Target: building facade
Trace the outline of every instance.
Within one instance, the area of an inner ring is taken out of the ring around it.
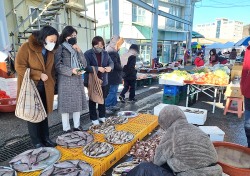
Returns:
[[[12,50],[13,55],[15,55],[22,43],[26,41],[33,31],[38,30],[45,25],[50,25],[57,29],[60,33],[65,26],[70,25],[74,26],[78,31],[78,43],[82,50],[84,51],[91,48],[91,41],[94,36],[95,32],[94,26],[95,20],[88,17],[83,12],[87,10],[85,6],[84,1],[72,0],[8,0],[3,0],[3,4],[5,11],[0,13],[5,13],[1,15],[6,21],[6,26],[5,35],[10,36],[5,44],[4,48],[7,48],[8,51]]]
[[[194,30],[200,33],[206,37],[204,38],[212,38],[225,39],[233,41],[237,41],[241,39],[242,38],[243,26],[243,22],[231,20],[224,18],[219,18],[221,19],[216,19],[216,21],[212,23],[200,24],[194,27]]]
[[[250,24],[246,25],[243,27],[243,37],[245,37],[250,36]]]
[[[151,52],[152,50],[151,46],[152,34],[152,28],[153,14],[149,11],[127,0],[119,0],[119,10],[116,12],[119,13],[119,23],[120,31],[119,35],[125,39],[124,48],[121,49],[121,53],[125,52],[131,43],[137,43],[140,47],[140,57],[142,61],[147,63],[151,63],[152,56]],[[158,16],[158,33],[157,56],[160,60],[160,62],[167,63],[177,58],[178,53],[181,54],[180,46],[181,46],[183,41],[186,41],[188,32],[193,28],[182,23],[169,18],[166,18],[162,16]],[[113,11],[110,11],[110,7],[109,0],[99,0],[94,4],[92,0],[86,0],[86,5],[88,9],[87,15],[91,17],[95,16],[97,21],[96,28],[97,26],[97,35],[104,36],[102,37],[108,42],[112,34],[112,13],[117,13]],[[188,21],[193,21],[193,17],[192,10],[191,1],[179,0],[158,0],[158,9],[162,11]],[[143,0],[143,2],[148,4],[153,7],[152,0]],[[96,9],[94,14],[94,9]]]

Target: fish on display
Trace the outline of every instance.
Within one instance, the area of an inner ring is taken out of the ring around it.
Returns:
[[[115,126],[103,123],[104,124],[98,125],[94,125],[90,126],[89,130],[90,128],[90,132],[91,131],[94,133],[102,134],[106,134],[110,132],[115,130]]]
[[[128,122],[128,118],[124,117],[112,116],[108,118],[107,118],[105,122],[105,123],[110,125],[123,124]]]
[[[92,176],[93,174],[93,168],[91,165],[84,161],[80,160],[67,160],[59,162],[58,162],[54,164],[50,167],[44,170],[40,175],[41,176],[53,176],[55,175],[60,176],[64,175],[71,176]]]
[[[154,136],[148,140],[146,141],[137,141],[133,147],[131,149],[129,154],[134,156],[134,159],[137,159],[141,161],[153,162],[155,152],[156,148],[159,144],[162,137],[162,134],[159,134]]]
[[[60,157],[60,153],[57,149],[53,148],[46,147],[42,147],[37,149],[32,149],[22,153],[12,159],[9,163],[12,168],[17,171],[22,172],[26,172],[44,169],[45,168],[57,161]]]
[[[98,142],[96,141],[91,143],[85,147],[84,146],[83,152],[86,156],[91,157],[98,158],[107,156],[113,152],[114,150],[113,146],[111,144],[104,142]]]
[[[0,176],[16,176],[16,174],[15,170],[14,170],[11,168],[3,166],[0,166]]]
[[[135,167],[141,163],[137,160],[132,160],[134,161],[125,162],[118,165],[113,169],[112,176],[120,176],[125,173],[127,173]]]
[[[115,144],[122,144],[127,143],[133,140],[134,139],[134,135],[132,133],[125,131],[111,131],[111,132],[105,135],[105,139],[110,143]]]
[[[94,140],[94,136],[91,134],[87,132],[81,131],[74,131],[76,132],[68,133],[65,134],[57,137],[56,143],[61,146],[68,148],[74,148],[81,147],[85,146]]]

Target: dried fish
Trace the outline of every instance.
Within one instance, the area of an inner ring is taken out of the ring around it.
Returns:
[[[134,161],[126,162],[122,163],[117,166],[113,169],[112,176],[121,176],[121,174],[125,172],[129,172],[131,170],[139,164],[140,164],[140,162],[136,160],[132,160]]]
[[[112,145],[105,142],[94,142],[90,144],[83,149],[83,153],[87,156],[91,157],[98,158],[102,157],[107,156],[113,152],[114,150],[113,146]]]
[[[26,151],[27,152],[22,153],[15,157],[9,162],[12,168],[16,170],[16,171],[23,172],[39,170],[42,168],[44,168],[52,164],[58,160],[60,156],[59,151],[53,148],[48,148],[44,147],[44,148],[35,149]]]
[[[16,174],[14,170],[8,167],[0,166],[0,176],[15,176]]]
[[[65,147],[75,148],[77,147],[81,147],[86,145],[94,140],[94,139],[93,135],[87,132],[79,131],[74,131],[76,132],[69,133],[59,136],[58,137],[56,141],[58,145]]]
[[[198,109],[198,110],[185,109],[184,112],[187,112],[197,114],[204,114],[204,111]]]
[[[106,140],[110,143],[117,144],[122,144],[127,143],[133,140],[134,139],[134,135],[132,133],[125,131],[113,131],[105,135]]]
[[[100,125],[94,125],[90,126],[90,129],[93,133],[106,134],[110,132],[115,130],[115,126],[112,125],[110,126],[104,123]]]
[[[105,122],[105,123],[110,125],[123,124],[128,122],[128,118],[126,117],[110,116],[112,117],[107,118]]]
[[[93,174],[93,170],[92,166],[84,161],[80,160],[67,160],[65,161],[59,162],[54,164],[54,165],[49,168],[44,170],[40,175],[41,176],[61,176],[65,175],[70,176],[92,176]]]

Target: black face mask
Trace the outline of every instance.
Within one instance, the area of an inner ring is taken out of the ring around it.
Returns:
[[[68,43],[72,45],[76,44],[77,43],[77,39],[75,37],[71,37],[73,38],[68,39]]]

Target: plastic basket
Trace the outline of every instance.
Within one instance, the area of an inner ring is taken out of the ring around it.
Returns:
[[[179,94],[180,90],[180,88],[181,87],[177,86],[164,85],[164,94],[167,95],[175,96],[175,95]]]

